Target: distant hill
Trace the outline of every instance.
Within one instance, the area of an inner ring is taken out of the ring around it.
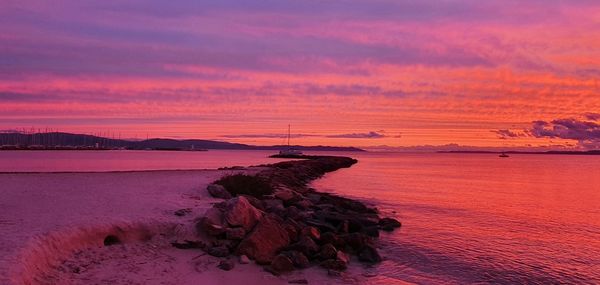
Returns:
[[[194,139],[183,140],[167,139],[158,138],[138,141],[118,139],[114,139],[91,135],[57,132],[26,134],[13,132],[11,133],[0,133],[0,146],[20,146],[20,148],[36,148],[40,149],[49,148],[96,148],[96,146],[101,149],[122,148],[133,150],[155,149],[156,150],[181,150],[220,149],[243,150],[277,150],[286,149],[288,145],[259,146],[219,141]],[[293,148],[306,151],[365,151],[359,148],[351,147],[319,146],[302,146],[294,145]]]

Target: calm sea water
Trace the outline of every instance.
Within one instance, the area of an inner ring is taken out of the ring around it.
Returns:
[[[476,154],[338,153],[334,154],[357,157],[360,161],[355,166],[329,174],[313,183],[319,190],[334,192],[376,204],[384,214],[397,217],[403,222],[402,230],[382,236],[383,251],[388,259],[375,269],[377,276],[368,279],[375,284],[391,284],[402,281],[424,284],[600,284],[600,157],[585,156],[533,155],[513,155],[509,158],[500,158],[496,155]],[[13,151],[0,153],[0,172],[13,171],[102,171],[180,169],[201,169],[240,165],[244,166],[275,162],[265,156],[273,152],[262,151],[154,152],[142,151]]]
[[[378,205],[383,212],[398,218],[403,222],[403,229],[383,237],[387,260],[379,268],[379,276],[372,279],[373,283],[388,284],[401,280],[424,284],[600,284],[600,157],[585,156],[535,155],[513,155],[509,158],[500,158],[496,155],[482,154],[399,154],[366,153],[355,155],[361,161],[351,168],[332,173],[314,183],[317,188],[363,199]]]
[[[83,171],[87,172],[108,171],[155,170],[202,169],[215,169],[220,167],[243,166],[248,166],[276,162],[280,160],[267,157],[275,151],[256,151],[222,150],[198,151],[194,152],[186,151],[125,151],[117,150],[115,151],[0,151],[0,172],[74,172]]]

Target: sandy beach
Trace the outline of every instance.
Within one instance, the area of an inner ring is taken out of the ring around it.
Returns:
[[[2,197],[0,201],[0,284],[252,284],[288,284],[290,280],[305,279],[312,284],[358,283],[371,273],[371,269],[362,267],[358,264],[351,265],[343,277],[334,278],[327,276],[327,272],[315,267],[276,277],[254,264],[237,264],[233,271],[225,272],[216,267],[220,259],[206,255],[202,250],[183,250],[172,247],[170,242],[194,239],[193,221],[219,200],[209,196],[206,191],[206,185],[231,171],[211,170],[196,171],[165,171],[86,173],[38,173],[0,174]],[[121,243],[109,246],[104,246],[104,239],[110,235],[118,236]],[[182,216],[175,215],[176,210],[191,209]]]

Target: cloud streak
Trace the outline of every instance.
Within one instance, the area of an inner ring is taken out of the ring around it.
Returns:
[[[241,134],[235,135],[223,135],[220,137],[227,138],[276,138],[280,139],[287,138],[289,134]],[[290,138],[296,138],[315,137],[319,137],[319,135],[305,134],[290,134]]]
[[[600,119],[600,113],[588,113],[586,114],[585,115],[586,119],[593,121],[599,121]]]
[[[325,137],[332,138],[337,138],[358,139],[376,139],[385,138],[386,136],[387,135],[378,132],[370,131],[371,132],[363,133],[358,133],[340,134],[328,135]]]
[[[522,132],[515,131],[507,129],[500,129],[502,130],[497,130],[491,131],[496,134],[497,134],[498,138],[503,139],[510,139],[514,138],[525,137],[529,135],[529,133],[528,131]]]
[[[389,137],[382,133],[386,132],[384,131],[379,132],[371,131],[370,132],[362,133],[336,134],[327,135],[313,134],[290,134],[290,138],[305,138],[310,137],[333,138],[361,139],[377,139]],[[287,138],[288,134],[274,134],[237,134],[223,135],[220,137],[229,138],[283,138]],[[401,136],[397,135],[392,137],[398,138]]]

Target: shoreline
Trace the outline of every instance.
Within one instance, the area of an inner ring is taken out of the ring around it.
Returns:
[[[316,265],[326,269],[329,276],[341,276],[348,266],[352,257],[365,264],[374,265],[381,262],[382,258],[377,249],[377,241],[380,231],[390,232],[401,227],[401,223],[393,218],[381,217],[377,209],[360,201],[329,193],[319,192],[307,185],[312,181],[321,177],[326,173],[350,167],[359,161],[353,158],[334,156],[301,156],[306,160],[287,161],[266,165],[264,170],[253,176],[239,174],[222,178],[209,186],[208,190],[212,196],[227,199],[209,210],[208,214],[197,224],[197,228],[212,237],[208,240],[213,244],[200,246],[209,254],[221,257],[229,256],[226,252],[242,257],[246,256],[264,266],[267,271],[275,275]],[[216,249],[223,249],[224,254],[213,254]]]
[[[2,173],[9,186],[8,204],[13,203],[12,207],[40,207],[38,216],[28,217],[27,208],[19,214],[6,211],[1,215],[9,219],[0,222],[0,228],[4,234],[0,251],[3,255],[0,264],[1,275],[11,280],[12,284],[58,284],[85,283],[86,278],[103,278],[124,265],[112,259],[96,260],[102,256],[134,255],[148,246],[156,251],[157,256],[172,256],[163,263],[156,263],[151,266],[175,268],[172,273],[187,276],[173,284],[188,284],[196,280],[213,280],[217,282],[245,282],[249,284],[284,284],[292,280],[306,279],[313,283],[359,283],[368,268],[362,268],[353,260],[346,276],[330,277],[316,266],[304,270],[287,273],[282,277],[276,277],[251,264],[237,264],[235,269],[227,273],[216,267],[221,259],[206,255],[200,250],[185,250],[174,248],[172,244],[199,237],[195,230],[197,219],[221,200],[210,197],[206,190],[207,186],[224,176],[234,173],[255,175],[268,170],[274,165],[289,165],[295,161],[238,169],[166,170],[120,171],[108,172]],[[43,214],[43,208],[53,209],[56,203],[59,207],[69,208],[69,204],[56,201],[50,205],[43,199],[49,195],[57,195],[73,203],[84,202],[81,208],[69,209],[71,215],[77,215],[78,219],[73,219],[67,214],[60,217],[49,217],[33,223],[22,221],[30,219],[34,220]],[[114,203],[116,193],[127,191],[130,198],[120,197],[123,203],[118,209],[108,209],[103,205],[84,205],[91,195],[98,200],[98,194],[82,191],[89,182],[104,185],[93,187],[107,203]],[[151,282],[150,278],[165,278],[151,272],[147,265],[139,265],[141,271],[146,271],[145,277],[130,271],[120,272],[124,279],[110,281],[116,284],[125,284],[130,281]],[[123,244],[109,247],[104,244],[106,237],[115,234]],[[37,175],[45,178],[31,186],[15,185]],[[323,174],[302,175],[292,185],[301,180],[307,183]],[[81,188],[56,194],[57,189],[62,189],[67,185]],[[24,189],[42,197],[34,198],[26,194],[16,195]],[[134,202],[139,209],[128,209],[129,202]],[[204,269],[198,270],[197,263],[203,263]],[[140,256],[138,264],[147,264]],[[78,245],[70,248],[64,242]],[[14,236],[10,236],[11,229],[18,233]],[[55,255],[55,260],[50,260],[48,254]],[[67,265],[75,268],[64,271]],[[274,180],[285,178],[274,175]],[[115,180],[107,176],[118,175]],[[173,188],[167,192],[162,187]],[[44,283],[41,279],[54,281]],[[139,236],[135,238],[125,238],[128,236]],[[34,201],[21,201],[27,198]],[[64,251],[55,251],[62,247]]]

